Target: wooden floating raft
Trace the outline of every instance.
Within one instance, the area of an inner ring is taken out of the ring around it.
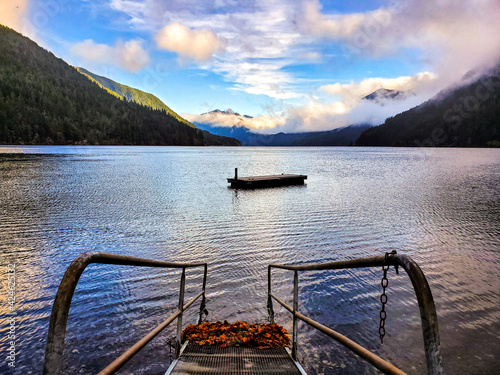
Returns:
[[[231,184],[231,188],[240,189],[247,189],[262,188],[275,187],[297,185],[304,185],[307,175],[284,174],[278,175],[259,176],[247,177],[238,177],[237,168],[235,168],[235,178],[228,178],[227,181]]]

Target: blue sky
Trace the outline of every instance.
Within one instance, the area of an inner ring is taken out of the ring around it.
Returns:
[[[441,89],[456,81],[470,69],[498,59],[500,50],[500,2],[496,0],[410,0],[318,1],[261,0],[252,2],[240,0],[107,0],[10,0],[0,3],[0,21],[28,36],[72,65],[85,67],[95,73],[154,94],[177,112],[194,121],[203,120],[223,125],[242,124],[265,132],[319,130],[331,129],[357,123],[378,123],[429,98]],[[381,87],[411,92],[407,99],[396,103],[367,103],[360,98]],[[199,117],[204,112],[229,109],[256,117],[252,121],[233,117]]]

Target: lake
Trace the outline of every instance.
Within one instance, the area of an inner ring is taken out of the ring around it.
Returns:
[[[16,264],[16,368],[8,367],[8,303],[1,303],[2,322],[0,335],[1,373],[36,374],[41,372],[51,306],[64,271],[77,255],[86,251],[101,251],[176,262],[208,262],[207,306],[210,320],[264,322],[267,318],[267,264],[311,263],[380,255],[392,250],[411,256],[426,274],[436,302],[440,328],[444,368],[447,374],[495,374],[500,366],[500,160],[499,149],[331,148],[238,148],[51,146],[0,146],[0,209],[1,299],[7,301],[8,264]],[[179,271],[103,265],[90,265],[81,277],[71,306],[64,359],[64,373],[96,373],[172,313],[178,301]],[[381,345],[378,334],[382,269],[371,269],[300,273],[300,311],[354,340],[411,374],[427,373],[417,304],[410,281],[404,272],[388,271],[387,335]],[[299,324],[299,359],[308,374],[377,374],[370,366],[327,337],[303,324]],[[163,374],[168,366],[170,351],[166,342],[175,333],[173,324],[138,354],[121,372],[125,374]],[[308,174],[307,185],[239,192],[229,188],[225,178],[232,177],[237,166],[240,176],[289,173]],[[273,288],[279,296],[291,303],[293,272],[275,271]],[[200,270],[187,271],[187,299],[200,291]],[[291,315],[275,303],[276,322],[291,331]],[[197,307],[191,308],[184,318],[185,324],[196,322]]]

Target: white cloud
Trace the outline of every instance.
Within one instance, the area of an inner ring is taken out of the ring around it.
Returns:
[[[155,38],[158,46],[164,49],[178,53],[182,57],[186,57],[198,61],[208,61],[212,57],[214,53],[225,50],[226,42],[224,39],[220,38],[213,32],[207,29],[191,29],[179,23],[171,23],[163,28],[157,33]]]
[[[285,118],[283,117],[262,116],[256,117],[247,117],[232,113],[210,112],[201,115],[187,114],[183,114],[182,116],[191,122],[195,122],[215,125],[216,126],[228,127],[237,126],[243,126],[253,130],[261,130],[272,129],[285,124]]]
[[[434,95],[439,89],[437,78],[432,72],[423,72],[410,76],[402,76],[394,78],[381,78],[377,77],[365,79],[359,82],[352,82],[345,84],[338,83],[322,86],[321,90],[332,96],[341,99],[328,103],[322,103],[313,99],[306,106],[288,109],[288,116],[284,127],[293,131],[329,130],[350,125],[363,124],[377,125],[383,123],[386,118],[407,110],[420,104]],[[400,91],[408,91],[408,95],[396,100],[388,98],[380,98],[375,101],[361,100],[366,96],[381,88]]]
[[[345,54],[350,55],[387,56],[403,49],[412,48],[422,51],[424,60],[432,67],[433,72],[439,76],[443,86],[457,80],[470,69],[500,57],[500,2],[496,0],[472,0],[468,1],[456,0],[407,1],[393,0],[390,6],[363,13],[341,15],[337,14],[322,14],[319,0],[312,0],[304,3],[304,10],[298,21],[298,28],[306,34],[343,43]]]
[[[347,126],[364,124],[377,125],[383,123],[385,119],[397,113],[403,112],[420,104],[429,98],[429,94],[410,95],[402,100],[380,100],[376,101],[360,100],[350,100],[344,101],[340,100],[329,103],[322,103],[316,100],[312,100],[306,105],[298,107],[287,107],[282,114],[274,115],[267,115],[250,118],[235,114],[219,113],[206,113],[201,115],[183,114],[183,117],[192,122],[208,123],[217,126],[231,127],[236,126],[244,126],[255,132],[271,134],[281,132],[287,132],[291,133],[300,132],[330,130]]]
[[[337,101],[330,103],[321,103],[312,101],[303,107],[289,108],[287,115],[287,120],[280,131],[288,131],[292,132],[309,131],[329,130],[347,126],[364,124],[377,125],[382,123],[389,117],[414,107],[429,99],[428,95],[419,94],[421,95],[411,95],[402,100],[391,100],[389,99],[375,102],[366,100],[350,101]]]
[[[71,47],[71,51],[74,55],[82,58],[88,62],[110,65],[114,65],[131,72],[135,72],[140,70],[145,67],[151,62],[148,53],[142,48],[143,42],[141,39],[136,39],[125,42],[120,41],[116,42],[114,46],[96,43],[91,39],[86,40],[75,44]]]
[[[220,62],[214,63],[214,70],[225,74],[229,80],[235,83],[232,89],[246,92],[255,95],[266,95],[272,98],[279,99],[290,99],[300,96],[290,88],[290,84],[293,80],[292,76],[280,70],[283,66],[283,62],[277,61],[271,61],[251,63],[244,61],[236,61]]]
[[[411,76],[403,76],[395,78],[369,78],[365,79],[360,82],[353,82],[346,84],[337,83],[323,86],[320,87],[323,91],[333,96],[337,95],[341,97],[345,100],[356,100],[365,96],[377,90],[382,88],[401,91],[406,91],[410,90],[414,93],[419,93],[423,91],[430,91],[427,89],[431,88],[435,89],[434,83],[437,77],[432,72],[422,72]]]
[[[289,109],[285,128],[296,131],[332,129],[352,124],[368,123],[374,125],[383,123],[386,118],[416,106],[433,96],[439,90],[455,83],[469,70],[493,62],[498,62],[500,55],[500,3],[496,0],[473,0],[465,2],[457,0],[411,1],[393,0],[390,6],[363,13],[341,15],[321,13],[321,4],[316,0],[304,2],[304,12],[298,19],[298,28],[304,33],[325,41],[342,42],[347,57],[374,57],[387,56],[404,49],[411,48],[420,50],[431,71],[424,72],[411,76],[392,78],[369,78],[359,82],[337,83],[322,86],[321,91],[341,99],[330,103],[321,103],[315,100],[304,106]],[[375,102],[359,99],[380,88],[405,91],[410,90],[417,95],[407,96],[404,100]]]
[[[2,0],[0,3],[0,24],[7,26],[14,29],[19,32],[22,32],[23,27],[25,23],[27,10],[28,10],[28,0]]]
[[[297,61],[297,57],[303,56],[303,37],[296,29],[293,23],[297,6],[284,0],[260,0],[250,3],[243,1],[219,1],[173,0],[167,3],[159,0],[136,1],[126,0],[111,0],[111,7],[127,15],[129,26],[154,33],[158,46],[178,53],[181,61],[187,58],[199,63],[202,69],[220,74],[229,82],[235,83],[230,89],[257,95],[266,95],[275,99],[285,99],[296,98],[300,95],[295,90],[297,80],[289,73],[285,72],[283,68]],[[319,54],[309,54],[310,59],[317,59]],[[216,53],[224,49],[225,53]],[[205,38],[203,43],[197,41]]]
[[[301,96],[296,90],[298,79],[283,69],[297,61],[297,56],[302,56],[301,36],[290,21],[293,17],[294,7],[286,6],[280,1],[257,3],[256,8],[225,15],[219,15],[212,20],[213,24],[221,29],[221,34],[229,42],[223,59],[217,60],[205,68],[224,75],[228,81],[234,82],[233,90],[239,90],[255,95],[266,95],[272,98],[282,100],[297,98]]]
[[[339,15],[324,16],[321,12],[321,6],[318,0],[308,1],[304,3],[304,11],[301,18],[302,23],[298,25],[304,33],[332,39],[349,39],[357,36],[361,29],[366,27],[368,22],[373,23],[377,23],[385,25],[392,21],[392,12],[387,9],[380,9],[364,13],[359,13]]]
[[[436,91],[457,81],[470,69],[500,57],[500,1],[496,0],[387,0],[386,6],[362,13],[338,14],[323,10],[318,0],[295,2],[283,0],[259,0],[250,3],[242,0],[209,1],[177,0],[166,2],[159,0],[110,0],[114,8],[129,16],[128,26],[155,34],[172,24],[184,25],[190,35],[198,30],[210,30],[216,38],[226,40],[225,54],[209,53],[214,48],[201,49],[199,56],[190,51],[191,45],[179,43],[168,48],[199,62],[199,68],[219,74],[232,83],[231,90],[239,90],[255,95],[266,95],[285,107],[301,98],[310,102],[297,108],[288,108],[283,115],[269,116],[277,130],[306,130],[334,128],[352,123],[380,123],[387,117],[408,109],[431,97]],[[395,78],[368,78],[359,82],[325,84],[324,77],[318,84],[305,75],[301,78],[292,66],[307,63],[321,64],[319,71],[340,68],[340,78],[344,68],[354,59],[384,58],[389,57],[401,58],[406,66],[418,66],[426,72]],[[417,94],[400,101],[377,103],[357,100],[379,88],[411,90]],[[314,96],[326,93],[335,97],[322,101]],[[343,47],[341,55],[335,55],[338,44]]]
[[[144,14],[148,8],[147,3],[143,1],[123,0],[110,0],[109,5],[112,9],[121,12],[125,13],[131,18],[127,21],[133,26],[143,28],[147,26],[145,21]]]

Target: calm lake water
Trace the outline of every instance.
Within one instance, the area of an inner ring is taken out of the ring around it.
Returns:
[[[445,371],[449,374],[498,374],[500,354],[500,149],[315,148],[71,147],[15,147],[0,147],[0,265],[2,325],[0,335],[0,373],[37,374],[41,372],[51,306],[65,269],[80,252],[95,250],[170,261],[209,263],[207,295],[210,320],[243,320],[261,322],[266,321],[267,267],[269,263],[310,263],[379,255],[394,249],[416,259],[428,278],[437,306]],[[64,363],[65,373],[96,373],[174,311],[178,296],[180,272],[119,266],[90,265],[80,279],[70,311]],[[389,271],[387,335],[382,346],[378,338],[378,324],[381,269],[300,273],[300,311],[341,332],[413,375],[426,373],[419,313],[410,282],[404,272]],[[327,337],[299,323],[299,358],[308,374],[350,374],[377,373],[370,366]],[[226,178],[232,176],[238,166],[240,176],[285,173],[308,174],[307,186],[235,192],[227,187]],[[166,342],[174,333],[173,327],[163,332],[123,369],[124,374],[163,374],[168,365],[169,351]],[[10,262],[16,265],[17,356],[15,370],[7,366],[7,266]],[[285,300],[291,302],[293,273],[275,272],[273,289]],[[199,270],[188,271],[187,297],[196,295],[200,287]],[[275,304],[276,321],[291,330],[290,314]],[[191,308],[184,323],[196,322],[197,308]]]

